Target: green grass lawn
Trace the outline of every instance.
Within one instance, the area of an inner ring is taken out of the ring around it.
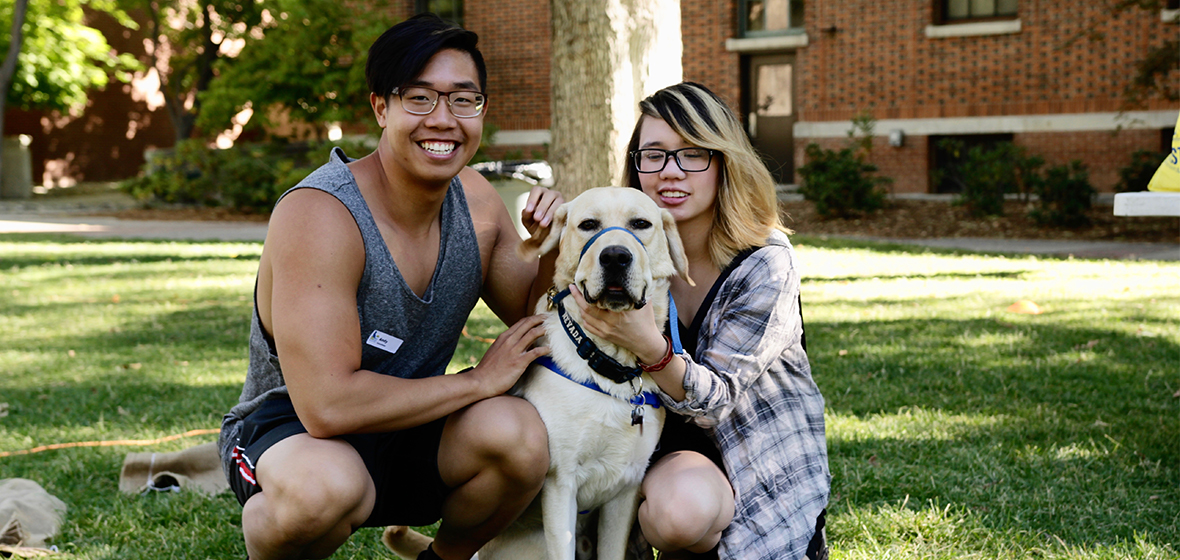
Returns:
[[[826,398],[833,495],[829,510],[829,536],[834,558],[1180,558],[1180,264],[993,257],[798,238],[807,332],[814,375]],[[252,285],[260,243],[85,242],[70,237],[0,235],[0,453],[65,442],[155,438],[219,425],[221,416],[236,400],[244,377]],[[61,534],[52,542],[71,559],[244,558],[239,506],[229,493],[211,497],[192,492],[124,495],[116,487],[124,455],[144,451],[168,452],[215,439],[211,434],[157,445],[76,448],[0,458],[0,478],[33,478],[70,506]],[[360,531],[334,558],[387,558],[376,529]],[[503,326],[481,305],[467,325],[472,336],[493,337]],[[487,344],[464,338],[451,370],[475,364]],[[1017,315],[1004,310],[1024,298],[1043,307],[1041,315]]]

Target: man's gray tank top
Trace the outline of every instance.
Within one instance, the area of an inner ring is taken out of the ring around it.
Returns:
[[[283,195],[302,188],[313,188],[329,193],[341,201],[351,213],[364,240],[365,265],[356,296],[361,335],[361,369],[404,378],[422,378],[443,374],[452,357],[468,315],[479,299],[482,277],[479,247],[461,183],[457,177],[452,180],[441,209],[439,256],[433,276],[423,298],[416,295],[401,276],[354,178],[346,163],[352,161],[338,148],[333,148],[328,162]],[[256,304],[250,328],[248,373],[239,402],[223,419],[219,447],[224,458],[238,439],[242,420],[268,399],[288,394],[273,339],[262,329]]]

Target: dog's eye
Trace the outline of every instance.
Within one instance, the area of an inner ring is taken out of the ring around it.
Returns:
[[[600,228],[600,224],[598,220],[590,219],[586,219],[579,223],[578,228],[584,231],[592,231],[596,230]]]
[[[640,218],[635,218],[630,223],[631,229],[636,230],[643,230],[648,229],[652,227],[652,223],[647,220]]]

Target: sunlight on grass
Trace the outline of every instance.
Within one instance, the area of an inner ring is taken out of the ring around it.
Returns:
[[[973,433],[995,428],[1008,420],[1002,416],[951,414],[941,410],[929,410],[913,407],[908,407],[890,415],[881,413],[860,417],[830,413],[825,416],[829,443],[845,441],[892,439],[917,441],[926,440],[953,440]]]

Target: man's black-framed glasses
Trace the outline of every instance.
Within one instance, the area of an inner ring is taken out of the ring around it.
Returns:
[[[687,147],[671,151],[651,148],[636,150],[631,153],[635,168],[640,173],[657,173],[663,170],[670,159],[674,159],[681,170],[685,172],[702,172],[708,169],[715,151],[709,149],[694,147]]]
[[[426,115],[431,113],[435,108],[439,99],[444,97],[452,114],[459,118],[471,118],[479,116],[484,110],[487,100],[486,94],[480,92],[463,90],[444,92],[421,86],[397,87],[391,93],[399,96],[403,109],[410,114],[419,115]]]

